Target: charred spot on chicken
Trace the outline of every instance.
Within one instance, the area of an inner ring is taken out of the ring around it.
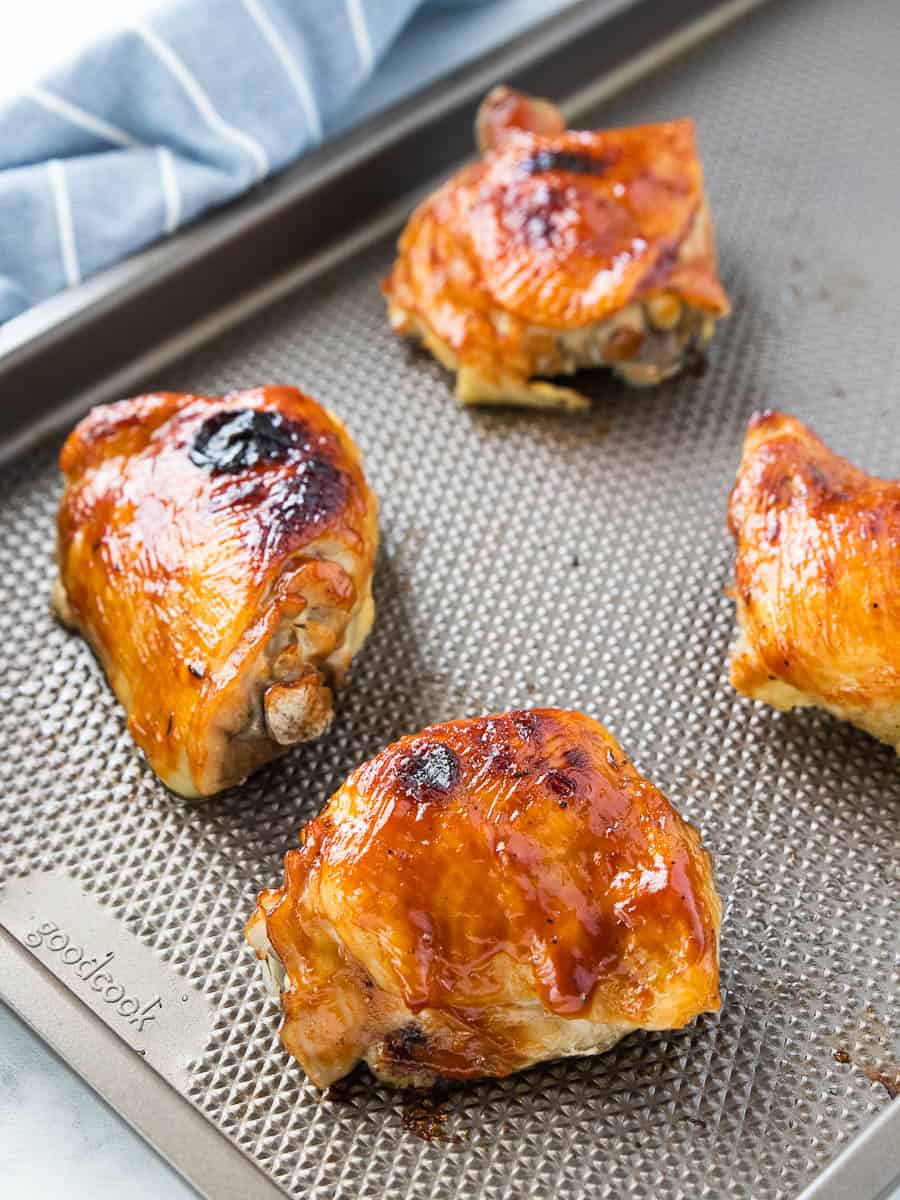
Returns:
[[[189,453],[192,462],[201,467],[208,467],[213,474],[245,471],[262,463],[283,462],[298,448],[309,441],[309,429],[300,422],[287,419],[277,412],[238,408],[225,410],[213,414],[204,420],[194,435]]]

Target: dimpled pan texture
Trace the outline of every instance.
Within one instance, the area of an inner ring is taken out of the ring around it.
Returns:
[[[874,475],[898,475],[900,158],[896,155],[900,10],[881,1],[797,0],[766,6],[611,103],[578,117],[597,126],[694,116],[716,221],[722,278],[735,310],[715,340],[709,371],[640,395],[601,377],[593,410],[576,418],[457,408],[448,375],[428,357],[408,350],[388,329],[377,284],[392,264],[394,237],[143,385],[216,394],[264,380],[296,383],[342,417],[360,444],[370,485],[382,500],[382,546],[374,587],[379,618],[352,671],[330,736],[266,768],[241,791],[192,809],[172,801],[142,762],[87,646],[56,627],[48,614],[60,437],[2,472],[1,856],[5,877],[53,868],[80,879],[125,929],[206,993],[216,1017],[190,1065],[186,1096],[294,1197],[525,1200],[643,1197],[793,1197],[889,1100],[884,1081],[896,1078],[896,848],[900,832],[900,782],[894,750],[814,709],[782,715],[740,696],[730,685],[732,547],[724,517],[751,411],[778,407],[806,421],[830,447]],[[404,1127],[404,1097],[361,1076],[344,1089],[341,1102],[322,1101],[278,1043],[278,1006],[266,999],[242,927],[259,888],[278,877],[284,852],[352,768],[394,739],[441,719],[540,704],[580,709],[602,721],[685,818],[700,828],[724,903],[721,1011],[678,1033],[635,1034],[604,1056],[555,1064],[451,1092],[441,1140],[425,1142]]]

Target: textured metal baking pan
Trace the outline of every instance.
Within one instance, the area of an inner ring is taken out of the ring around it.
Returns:
[[[280,298],[242,320],[231,243],[254,245],[253,204],[264,225],[279,188],[295,189],[280,218],[282,232],[304,212],[301,175],[180,241],[187,290],[200,261],[213,303],[233,306],[176,339],[164,307],[174,285],[168,249],[150,257],[146,272],[100,283],[58,323],[13,329],[0,370],[7,457],[0,483],[0,993],[208,1195],[323,1197],[758,1197],[875,1198],[897,1170],[898,1112],[888,1096],[897,1084],[897,881],[900,785],[896,756],[864,735],[814,712],[779,715],[736,696],[727,683],[730,551],[723,515],[748,413],[767,404],[788,408],[868,470],[898,475],[900,163],[896,150],[898,8],[878,1],[792,0],[765,5],[687,50],[737,7],[690,13],[702,23],[626,45],[631,60],[612,78],[611,30],[629,28],[622,6],[578,6],[579,36],[565,48],[554,23],[515,49],[519,64],[497,57],[421,107],[425,129],[445,111],[458,154],[477,90],[507,73],[556,96],[603,76],[577,116],[585,125],[695,115],[718,227],[723,273],[735,303],[704,373],[638,393],[598,376],[593,411],[576,417],[459,410],[440,367],[390,336],[375,283],[391,262],[390,216],[327,235],[350,238],[281,282],[247,264],[247,281]],[[323,1101],[278,1046],[276,1008],[265,999],[240,930],[256,889],[278,878],[282,851],[351,767],[393,737],[439,718],[539,703],[579,707],[603,720],[682,811],[704,831],[725,900],[722,1013],[679,1033],[634,1036],[610,1053],[453,1091],[431,1112],[361,1076]],[[377,624],[344,695],[333,734],[262,772],[248,787],[198,808],[180,805],[153,781],[89,652],[51,622],[47,607],[61,431],[79,404],[140,386],[219,391],[264,381],[299,383],[341,414],[365,451],[369,476],[382,501],[383,548],[376,577]],[[203,316],[201,288],[177,318],[185,326]],[[332,151],[332,183],[355,186]],[[351,135],[346,162],[367,151]],[[553,86],[541,87],[541,50]],[[419,138],[410,112],[402,137]]]

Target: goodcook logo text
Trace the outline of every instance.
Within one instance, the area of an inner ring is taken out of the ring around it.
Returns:
[[[57,956],[72,972],[85,982],[122,1018],[142,1032],[149,1023],[155,1021],[162,1007],[162,1000],[158,995],[145,1003],[119,982],[110,968],[115,961],[115,952],[111,951],[101,958],[78,945],[54,922],[47,921],[29,932],[25,938],[26,944],[35,949],[42,948]]]

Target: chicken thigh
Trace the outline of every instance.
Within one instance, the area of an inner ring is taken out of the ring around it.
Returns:
[[[354,771],[286,856],[283,887],[261,893],[246,932],[283,1004],[282,1040],[316,1085],[325,1087],[364,1060],[381,1079],[402,1087],[509,1074],[542,1060],[604,1051],[634,1029],[674,1029],[719,1006],[717,946],[721,914],[710,862],[697,833],[629,762],[609,732],[584,714],[537,709],[435,725],[393,744]]]
[[[58,517],[58,579],[53,596],[58,614],[90,642],[127,714],[130,732],[163,783],[185,797],[209,795],[238,782],[288,746],[320,736],[332,721],[333,686],[340,682],[371,627],[374,613],[370,584],[377,544],[377,504],[363,476],[360,454],[339,420],[295,388],[271,387],[213,397],[167,393],[143,396],[94,409],[69,436],[60,455],[66,486]]]
[[[900,751],[900,482],[871,477],[836,455],[797,420],[778,412],[765,412],[752,418],[728,512],[729,527],[736,543],[735,594],[740,635],[732,654],[731,681],[738,691],[782,710],[815,705],[864,729]]]
[[[717,275],[712,224],[691,120],[598,132],[566,131],[563,116],[550,104],[500,87],[483,102],[476,125],[482,160],[461,170],[414,212],[401,238],[395,267],[383,285],[393,329],[419,340],[457,376],[456,393],[462,401],[578,408],[588,403],[579,392],[547,380],[586,367],[608,366],[629,383],[648,386],[675,374],[712,335],[715,321],[729,311],[728,301]]]

